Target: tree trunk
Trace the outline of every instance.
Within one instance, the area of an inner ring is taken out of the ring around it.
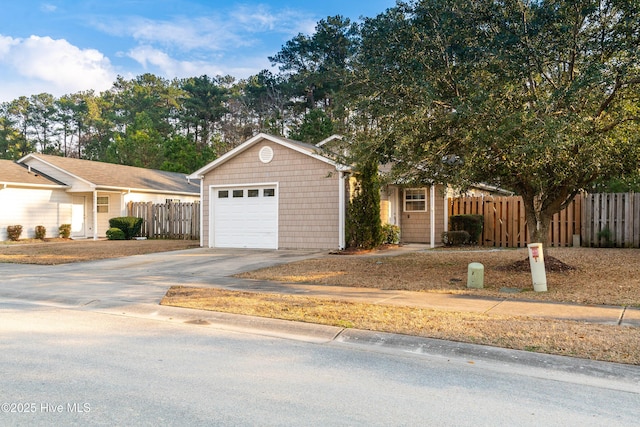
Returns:
[[[544,249],[550,244],[549,233],[550,225],[554,212],[550,212],[550,209],[542,209],[536,201],[535,198],[523,198],[525,210],[525,216],[527,224],[527,228],[529,233],[529,243],[542,243]]]

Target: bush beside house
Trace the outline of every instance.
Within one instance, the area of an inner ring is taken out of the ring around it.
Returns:
[[[475,244],[479,243],[482,235],[484,219],[483,215],[451,215],[449,222],[449,235],[455,231],[465,231],[469,234],[468,243]],[[462,236],[450,237],[450,240],[458,241]]]
[[[118,217],[109,219],[109,224],[110,228],[107,232],[107,237],[111,238],[108,233],[114,229],[119,229],[124,235],[124,239],[130,240],[139,235],[142,227],[143,222],[142,218],[127,216],[129,217]]]
[[[12,226],[7,226],[7,234],[10,240],[13,241],[18,241],[22,233],[22,229],[23,229],[22,225],[10,225]]]

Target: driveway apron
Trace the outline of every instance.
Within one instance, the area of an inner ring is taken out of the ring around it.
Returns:
[[[0,264],[0,298],[20,300],[46,304],[74,306],[125,306],[131,304],[158,304],[169,287],[176,285],[205,287],[214,286],[220,281],[228,281],[228,276],[242,272],[323,255],[321,252],[280,250],[212,249],[195,249],[151,254],[90,262],[47,266],[16,264]]]

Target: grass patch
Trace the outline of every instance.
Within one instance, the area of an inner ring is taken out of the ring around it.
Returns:
[[[13,243],[0,242],[0,263],[9,263],[51,265],[89,261],[184,249],[199,247],[199,242],[191,240],[163,240],[159,239],[139,240],[118,241],[85,239],[81,240],[61,239],[45,239],[45,241],[33,239],[24,239]]]
[[[397,256],[335,256],[312,259],[286,264],[240,274],[238,277],[250,279],[337,286],[452,293],[478,296],[522,299],[526,291],[526,298],[535,300],[600,305],[640,306],[640,249],[552,248],[546,253],[574,268],[573,270],[547,273],[548,293],[533,292],[531,275],[529,271],[515,271],[509,267],[528,258],[527,249],[483,251],[432,250]],[[484,289],[468,289],[466,285],[468,263],[477,262],[484,264]],[[518,290],[518,294],[501,292],[502,288]]]
[[[493,346],[514,349],[636,365],[640,365],[640,328],[616,326],[524,317],[500,316],[473,313],[440,311],[428,309],[367,304],[291,295],[253,293],[209,288],[197,288],[173,286],[160,303],[165,305],[313,323],[350,328],[395,333]]]

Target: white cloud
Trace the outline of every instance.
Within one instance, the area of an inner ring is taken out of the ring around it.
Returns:
[[[230,13],[231,18],[245,29],[252,32],[271,31],[277,29],[279,19],[264,5],[253,7],[243,5],[238,7]]]
[[[287,39],[301,32],[306,33],[313,32],[317,21],[311,16],[289,9],[274,11],[269,7],[264,5],[249,6],[240,5],[221,16],[218,12],[194,17],[179,16],[169,20],[155,20],[137,16],[121,17],[117,20],[107,19],[96,20],[93,25],[99,30],[111,35],[124,38],[131,37],[142,45],[167,48],[178,51],[225,52],[240,48],[260,45],[262,37],[278,34]]]
[[[158,69],[162,75],[176,77],[187,77],[205,74],[214,76],[222,73],[221,69],[209,63],[189,61],[181,61],[170,57],[167,53],[149,46],[139,46],[128,52],[128,56],[141,64],[147,71],[154,72]]]
[[[26,39],[22,39],[0,36],[0,67],[5,69],[6,74],[12,71],[12,85],[21,85],[30,92],[22,93],[27,96],[36,93],[31,87],[38,88],[45,87],[45,91],[56,96],[91,89],[101,91],[110,88],[116,76],[109,59],[95,49],[81,49],[62,39],[55,40],[49,37],[32,36]],[[4,99],[7,94],[0,94]],[[0,77],[4,73],[0,71]]]
[[[250,45],[252,41],[236,33],[231,23],[210,17],[201,17],[190,19],[181,17],[170,21],[153,20],[139,17],[131,17],[115,22],[103,22],[96,24],[99,29],[109,34],[121,37],[131,37],[142,44],[149,45],[159,45],[189,51],[195,50],[216,51],[225,50],[232,46],[245,46]]]
[[[42,12],[49,13],[55,12],[57,10],[57,6],[48,3],[44,3],[40,5],[40,9]]]
[[[0,34],[0,61],[2,61],[4,57],[8,55],[13,47],[19,44],[19,40],[15,39],[11,37],[4,36]]]
[[[264,5],[251,6],[241,5],[230,12],[230,16],[236,28],[241,28],[245,31],[254,33],[259,32],[276,32],[284,35],[293,36],[302,33],[309,34],[314,31],[316,23],[316,19],[309,14],[292,9],[285,9],[274,11],[271,7]]]
[[[245,64],[233,61],[231,66],[228,61],[219,60],[218,63],[210,61],[194,61],[178,60],[174,58],[162,51],[146,45],[137,47],[129,51],[127,55],[142,65],[146,71],[165,76],[167,78],[182,78],[205,75],[211,76],[226,75],[230,75],[237,78],[245,78],[257,72],[256,69],[269,68],[269,63],[267,59],[262,57],[258,58],[251,58],[247,59]]]

